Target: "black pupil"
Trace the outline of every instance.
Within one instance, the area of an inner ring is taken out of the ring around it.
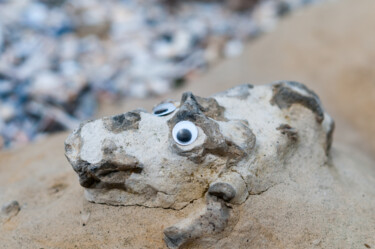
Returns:
[[[161,114],[168,111],[168,109],[162,109],[154,111],[154,114]]]
[[[183,143],[189,142],[190,141],[192,137],[192,133],[187,129],[182,129],[178,131],[176,136],[179,141]]]

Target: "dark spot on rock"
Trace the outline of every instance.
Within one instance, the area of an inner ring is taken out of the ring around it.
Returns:
[[[331,124],[330,122],[330,127],[327,133],[326,140],[326,153],[328,154],[329,151],[331,147],[333,140],[333,135],[335,128],[335,122],[332,120]]]
[[[319,97],[312,91],[302,84],[297,82],[289,81],[290,82],[285,81],[285,82],[276,83],[273,88],[273,96],[271,100],[272,105],[276,104],[280,109],[290,108],[294,104],[300,104],[309,109],[315,114],[317,122],[321,123],[324,118],[324,112],[321,105]],[[292,88],[297,88],[301,91],[296,90]]]
[[[281,131],[281,134],[289,136],[287,137],[293,141],[297,141],[298,139],[298,133],[296,129],[291,127],[290,125],[286,124],[281,124],[280,126],[275,129]]]
[[[98,179],[89,171],[90,165],[91,164],[84,160],[82,160],[81,159],[74,162],[71,162],[72,165],[74,170],[75,170],[79,177],[79,182],[81,186],[88,188],[94,184],[95,183],[101,181]]]
[[[314,97],[319,99],[318,95],[313,91],[308,88],[303,84],[299,82],[293,81],[286,81],[284,82],[290,86],[292,86],[298,88],[303,91],[307,92],[310,95],[314,96]]]
[[[197,103],[197,101],[195,95],[191,92],[185,92],[182,94],[181,101],[181,105],[182,105],[186,102],[190,100],[191,100],[196,103]]]
[[[139,111],[132,111],[134,112],[129,112],[122,114],[104,118],[103,121],[105,128],[111,132],[115,133],[119,133],[123,131],[134,129],[138,129],[139,123],[141,119],[141,117]]]
[[[109,156],[112,155],[117,148],[116,144],[110,139],[104,139],[102,146],[103,155],[105,156]]]
[[[365,243],[364,246],[367,248],[371,248],[371,246]]]
[[[72,146],[69,144],[65,144],[65,152],[67,153],[71,153],[72,151]]]

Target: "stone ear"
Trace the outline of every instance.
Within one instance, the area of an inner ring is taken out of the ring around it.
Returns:
[[[249,127],[248,122],[244,120],[232,120],[225,122],[219,122],[220,130],[226,141],[228,145],[233,156],[238,156],[242,157],[247,155],[251,152],[255,145],[256,139],[255,135]]]
[[[318,123],[322,123],[324,116],[324,111],[320,100],[317,94],[312,91],[305,86],[301,83],[292,81],[282,81],[273,83],[273,96],[270,102],[273,105],[277,105],[281,109],[286,109],[290,108],[293,104],[299,104],[310,110],[315,114],[316,120]]]
[[[318,95],[301,83],[290,81],[282,81],[273,83],[273,95],[270,101],[271,105],[277,105],[281,109],[289,109],[292,105],[297,104],[301,105],[308,109],[314,113],[317,123],[321,124],[326,134],[324,141],[326,153],[328,154],[332,143],[332,139],[335,126],[334,120],[324,111],[323,107]]]

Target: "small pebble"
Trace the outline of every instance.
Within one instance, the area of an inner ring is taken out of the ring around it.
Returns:
[[[312,244],[316,246],[320,244],[321,242],[321,240],[320,239],[316,239],[312,241]]]
[[[21,209],[21,208],[18,202],[16,201],[11,201],[11,202],[4,204],[1,209],[1,213],[9,218],[16,216]]]

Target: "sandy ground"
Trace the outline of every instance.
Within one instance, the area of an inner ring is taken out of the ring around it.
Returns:
[[[337,126],[335,141],[355,145],[364,152],[375,153],[375,116],[371,113],[375,105],[375,0],[344,0],[316,6],[300,11],[282,21],[274,32],[261,37],[247,46],[243,55],[238,58],[227,60],[216,65],[207,73],[195,79],[183,88],[163,98],[180,98],[181,92],[189,90],[202,97],[241,83],[260,84],[282,79],[296,80],[306,84],[320,95],[326,107],[336,120]],[[21,204],[21,211],[14,217],[0,223],[0,248],[102,248],[104,244],[106,248],[164,248],[161,231],[200,205],[198,202],[182,212],[159,209],[113,207],[104,205],[91,204],[84,200],[82,188],[78,185],[78,179],[63,155],[63,142],[68,133],[63,133],[17,150],[0,153],[0,205],[15,199]],[[101,115],[115,114],[139,107],[150,108],[162,98],[145,100],[133,100],[114,106],[104,106],[101,110]],[[159,220],[147,219],[151,215]]]

